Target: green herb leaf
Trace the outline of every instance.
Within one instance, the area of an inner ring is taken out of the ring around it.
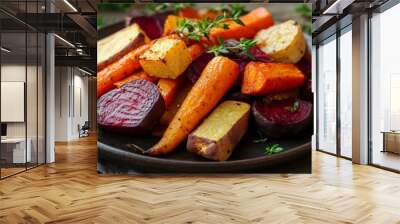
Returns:
[[[283,151],[285,149],[278,144],[274,144],[274,145],[266,147],[265,150],[265,154],[270,155],[278,153]]]
[[[299,109],[300,105],[299,101],[297,99],[293,104],[292,106],[285,107],[286,110],[290,112],[295,112]]]

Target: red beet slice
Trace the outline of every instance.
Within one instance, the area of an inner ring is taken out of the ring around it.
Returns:
[[[311,124],[312,120],[312,104],[306,101],[300,100],[286,100],[270,102],[266,103],[266,102],[262,100],[256,100],[252,107],[252,112],[258,128],[260,131],[268,137],[275,138],[287,137],[294,136],[298,134],[305,129]]]
[[[165,12],[167,13],[160,13],[155,15],[149,16],[134,16],[127,18],[126,22],[127,26],[133,23],[137,23],[150,39],[155,39],[161,37],[163,30],[164,23],[166,19],[166,18],[170,12]]]
[[[109,92],[100,97],[97,103],[98,124],[105,129],[121,133],[139,135],[148,134],[158,122],[165,110],[165,105],[162,97],[158,90],[156,85],[146,80],[136,80],[130,82],[119,88]]]

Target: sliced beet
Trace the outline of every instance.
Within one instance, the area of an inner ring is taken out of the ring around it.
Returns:
[[[100,97],[97,103],[98,125],[109,130],[121,133],[139,135],[148,134],[158,122],[165,111],[165,105],[162,97],[158,90],[157,86],[146,80],[136,80],[130,82],[119,88],[109,92]]]
[[[214,57],[213,55],[208,53],[205,53],[201,55],[189,65],[184,74],[192,83],[195,83],[197,81],[201,74],[204,69],[210,60]]]
[[[277,138],[294,136],[298,134],[309,126],[312,121],[312,104],[306,101],[300,100],[286,100],[270,102],[266,102],[263,100],[256,100],[252,107],[252,111],[257,127],[266,137]]]
[[[126,24],[129,25],[133,23],[137,23],[150,39],[155,39],[161,37],[163,30],[164,23],[169,13],[170,12],[165,12],[167,13],[159,13],[154,15],[148,16],[136,16],[128,17],[126,20]]]

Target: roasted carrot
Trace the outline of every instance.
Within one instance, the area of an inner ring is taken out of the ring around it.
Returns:
[[[190,55],[192,59],[192,61],[193,61],[199,57],[204,51],[204,49],[201,44],[194,44],[190,46],[189,45],[188,50]]]
[[[245,68],[243,80],[241,90],[242,93],[250,95],[263,95],[273,93],[280,93],[284,92],[298,88],[303,85],[306,79],[305,75],[293,64],[270,63],[256,62],[253,61],[247,64]]]
[[[157,85],[160,92],[163,97],[165,104],[166,107],[169,107],[173,101],[177,92],[179,86],[180,86],[184,79],[182,78],[186,78],[183,76],[181,76],[176,79],[171,79],[163,78],[159,80]]]
[[[244,24],[244,26],[237,23],[233,21],[228,22],[229,29],[218,28],[211,30],[211,36],[212,40],[216,40],[220,37],[224,39],[235,39],[239,40],[241,38],[250,38],[254,36],[259,30],[267,28],[273,25],[273,19],[271,15],[265,8],[261,7],[253,10],[247,14],[240,17],[240,19]]]
[[[212,59],[207,65],[203,71],[198,81],[196,82],[171,122],[163,136],[159,142],[151,148],[145,152],[151,155],[156,155],[165,154],[170,152],[183,141],[187,138],[188,135],[201,121],[216,106],[219,101],[233,85],[238,77],[239,73],[239,65],[235,62],[225,57],[218,56]]]
[[[114,83],[114,86],[118,88],[119,88],[125,84],[131,81],[136,80],[142,79],[145,80],[155,83],[159,80],[157,77],[153,77],[148,75],[146,72],[142,71],[139,71],[127,77],[120,81]]]
[[[195,8],[189,7],[185,7],[187,8],[184,8],[178,11],[177,15],[181,17],[193,19],[199,19],[200,17],[199,13]]]
[[[114,83],[123,79],[127,76],[131,74],[136,70],[140,68],[140,64],[138,58],[140,55],[150,47],[150,45],[146,44],[137,48],[121,58],[117,61],[100,71],[97,75],[97,97],[99,97],[110,90],[114,88]]]

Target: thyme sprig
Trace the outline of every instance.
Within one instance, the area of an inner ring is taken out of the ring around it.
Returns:
[[[226,22],[232,19],[232,17],[229,17],[225,12],[223,15],[219,15],[213,20],[207,17],[200,20],[192,20],[183,18],[183,19],[178,20],[177,24],[176,31],[179,35],[184,36],[190,39],[198,41],[202,39],[203,38],[207,38],[205,39],[210,40],[210,33],[212,29],[217,28],[229,29],[229,25]],[[243,22],[240,23],[243,24]]]
[[[240,41],[231,40],[225,41],[224,39],[220,38],[219,39],[219,44],[215,44],[209,48],[208,53],[212,53],[216,56],[220,55],[235,54],[240,57],[245,57],[251,60],[255,59],[254,55],[250,52],[250,49],[256,45],[256,40],[251,39],[241,38]]]

